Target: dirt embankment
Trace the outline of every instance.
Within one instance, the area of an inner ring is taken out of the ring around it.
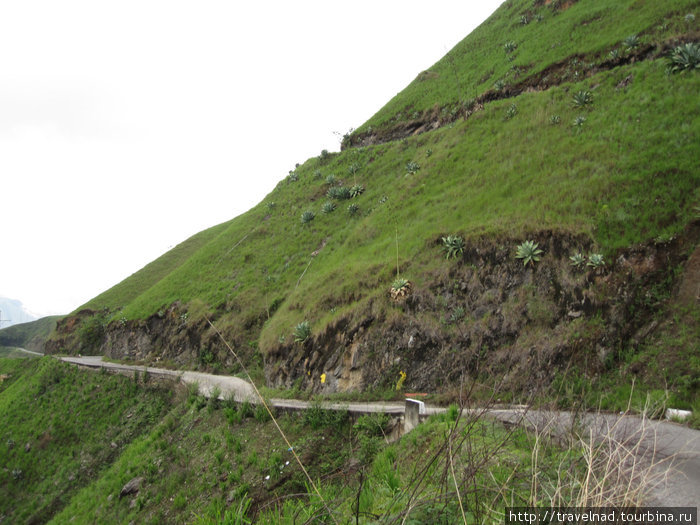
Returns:
[[[696,267],[696,257],[690,257],[700,241],[700,225],[696,224],[681,237],[668,243],[644,245],[622,252],[599,269],[573,266],[569,257],[578,252],[588,256],[594,248],[587,237],[550,232],[532,234],[544,252],[540,261],[526,266],[512,255],[519,239],[482,240],[468,245],[459,260],[447,263],[439,273],[423,277],[406,298],[396,303],[387,294],[351,317],[341,317],[304,344],[282,343],[264,357],[267,384],[329,392],[393,386],[405,372],[405,389],[416,391],[456,391],[465,381],[498,382],[498,389],[527,393],[549,383],[556,374],[573,367],[586,374],[595,374],[615,364],[622,346],[644,342],[658,325],[652,319],[672,292],[683,294],[689,277],[678,269]],[[104,313],[84,311],[62,320],[46,347],[46,353],[102,354],[112,358],[228,372],[235,369],[233,357],[204,319],[192,319],[182,305],[177,304],[146,319],[133,321],[109,319]],[[251,345],[262,325],[229,330],[223,334],[246,361],[256,353]],[[225,314],[221,314],[216,325],[226,325]]]
[[[371,387],[392,387],[405,372],[405,388],[415,391],[449,391],[473,380],[487,382],[501,390],[527,393],[549,384],[557,373],[575,367],[582,373],[593,375],[616,363],[618,350],[627,344],[640,344],[656,326],[651,319],[678,285],[674,276],[697,244],[699,234],[697,226],[682,239],[662,244],[652,244],[625,251],[599,269],[572,266],[569,257],[575,253],[589,254],[592,247],[586,238],[543,232],[535,236],[544,252],[541,262],[526,266],[513,256],[514,239],[498,243],[487,241],[468,247],[460,261],[418,287],[404,300],[385,308],[369,305],[360,323],[341,318],[307,344],[282,344],[266,360],[267,383],[277,386],[295,386],[321,391],[353,390]]]

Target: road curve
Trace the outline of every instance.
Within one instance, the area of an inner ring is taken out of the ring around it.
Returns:
[[[660,506],[696,506],[700,500],[700,432],[674,423],[645,419],[635,416],[608,414],[574,414],[564,411],[531,410],[525,407],[502,409],[473,409],[469,412],[483,414],[508,424],[524,425],[535,430],[559,436],[570,436],[573,431],[585,441],[605,442],[613,448],[627,451],[636,462],[649,487],[645,504]],[[62,361],[90,368],[102,368],[119,372],[146,372],[156,376],[178,378],[186,384],[197,384],[201,394],[209,397],[218,387],[220,399],[233,398],[240,402],[247,400],[254,404],[259,402],[251,384],[241,378],[188,371],[176,371],[153,367],[129,365],[103,361],[101,356],[80,357],[59,357]],[[324,408],[360,413],[378,412],[399,415],[404,414],[405,404],[398,402],[338,402],[323,404]],[[269,399],[269,403],[278,409],[304,410],[314,404],[308,401],[288,399]],[[426,406],[426,415],[444,412],[445,408]]]

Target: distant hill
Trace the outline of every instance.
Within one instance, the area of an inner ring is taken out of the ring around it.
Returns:
[[[17,347],[39,352],[43,352],[44,343],[49,335],[56,326],[56,322],[61,316],[48,316],[36,320],[14,325],[6,328],[0,329],[0,347]]]
[[[27,311],[21,301],[4,297],[0,297],[0,328],[6,328],[13,325],[33,321],[39,318],[38,317]]]

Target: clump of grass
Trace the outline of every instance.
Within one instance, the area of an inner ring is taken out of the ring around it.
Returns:
[[[414,174],[421,169],[418,163],[414,161],[409,161],[406,165],[405,169],[407,174],[413,175]]]

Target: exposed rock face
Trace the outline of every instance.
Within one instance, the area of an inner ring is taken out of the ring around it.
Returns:
[[[120,492],[120,498],[124,497],[128,495],[136,494],[140,489],[142,482],[143,484],[144,478],[142,477],[135,477],[126,483],[123,487]]]
[[[427,286],[416,286],[405,302],[395,303],[387,299],[388,309],[370,303],[361,323],[353,325],[347,319],[339,319],[324,332],[304,345],[283,344],[267,359],[266,376],[269,384],[276,386],[296,386],[324,392],[395,386],[402,370],[408,375],[404,387],[414,391],[436,391],[454,389],[475,380],[500,380],[499,389],[528,392],[550,383],[556,372],[572,367],[593,374],[610,365],[614,352],[646,324],[655,306],[649,296],[661,286],[670,286],[673,269],[686,258],[687,243],[654,244],[626,251],[600,269],[573,267],[569,258],[574,253],[590,254],[593,249],[588,239],[546,232],[533,236],[545,253],[540,262],[526,266],[513,256],[518,240],[487,242],[469,246],[460,261],[445,265],[443,273],[434,275]],[[318,380],[321,373],[328,374],[324,384]]]

